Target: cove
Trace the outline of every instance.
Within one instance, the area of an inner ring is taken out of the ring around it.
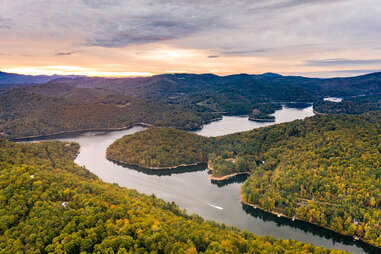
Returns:
[[[353,242],[352,238],[342,236],[336,233],[302,222],[292,222],[284,218],[279,218],[275,216],[241,204],[239,199],[241,183],[245,180],[245,176],[239,176],[224,182],[213,182],[208,177],[208,173],[204,166],[190,168],[177,171],[151,172],[138,168],[127,167],[108,161],[105,156],[105,151],[109,145],[122,136],[144,130],[143,126],[125,130],[110,132],[87,132],[74,137],[65,137],[58,140],[78,142],[82,148],[75,161],[77,164],[85,167],[105,182],[116,183],[120,185],[149,195],[153,194],[167,201],[173,201],[182,209],[186,209],[187,213],[195,213],[206,219],[212,220],[229,225],[235,226],[259,235],[270,235],[277,238],[290,239],[311,243],[323,247],[346,250],[353,253],[375,253],[380,250],[358,242]],[[247,116],[224,116],[222,120],[210,123],[194,133],[206,136],[218,136],[252,129],[311,116],[314,114],[312,106],[304,109],[284,108],[273,113],[276,118],[275,123],[262,123],[249,121]]]

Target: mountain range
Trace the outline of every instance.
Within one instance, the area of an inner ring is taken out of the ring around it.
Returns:
[[[374,73],[357,77],[322,79],[293,76],[284,76],[272,73],[267,73],[259,75],[239,74],[224,76],[220,76],[213,74],[163,74],[150,77],[118,78],[41,76],[28,78],[28,76],[1,73],[0,82],[6,89],[0,93],[0,133],[9,138],[46,135],[54,133],[81,130],[125,128],[140,123],[184,129],[200,129],[204,123],[220,118],[224,115],[249,115],[254,111],[266,114],[270,114],[278,107],[270,105],[288,102],[301,102],[306,105],[305,102],[312,102],[319,107],[321,113],[339,112],[344,110],[337,109],[333,110],[331,105],[324,105],[323,98],[328,97],[378,96],[381,92],[381,73]],[[25,83],[12,83],[10,77],[19,82],[23,79]],[[379,106],[371,105],[362,108],[373,109]],[[359,112],[351,108],[346,113]],[[341,107],[341,103],[333,107]]]

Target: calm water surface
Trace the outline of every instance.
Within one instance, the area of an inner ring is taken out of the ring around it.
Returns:
[[[262,127],[285,122],[288,122],[299,119],[303,119],[314,115],[313,110],[313,106],[303,109],[289,108],[283,107],[283,110],[278,110],[272,115],[276,117],[275,122],[261,122],[249,121],[247,116],[224,116],[222,120],[220,121],[213,122],[204,126],[201,130],[194,132],[203,136],[220,136],[238,132],[246,131]]]
[[[80,154],[74,162],[85,167],[106,182],[117,183],[122,186],[147,194],[154,194],[163,200],[176,202],[182,209],[186,209],[188,213],[195,213],[205,218],[241,228],[260,235],[270,235],[278,238],[293,239],[325,247],[341,249],[357,253],[374,252],[349,239],[328,231],[300,222],[291,222],[286,219],[276,217],[242,205],[239,200],[241,183],[244,179],[237,179],[218,186],[210,181],[206,170],[202,168],[197,171],[184,172],[170,175],[156,175],[148,174],[136,169],[132,169],[117,165],[107,160],[105,154],[107,147],[117,139],[125,135],[144,130],[141,126],[130,129],[116,132],[98,132],[86,133],[74,138],[64,138],[59,140],[78,142],[81,146]],[[249,121],[247,116],[241,117],[225,116],[222,120],[208,124],[201,130],[195,133],[206,136],[216,136],[253,129],[273,124],[274,123],[261,123]],[[313,116],[312,106],[304,109],[283,108],[275,113],[277,123]]]

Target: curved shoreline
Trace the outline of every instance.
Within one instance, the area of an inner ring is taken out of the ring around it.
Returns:
[[[213,181],[220,182],[225,181],[240,175],[249,175],[252,173],[248,171],[242,172],[237,172],[227,175],[219,177],[215,176],[213,176],[213,170],[214,170],[210,163],[209,164],[209,159],[207,163],[207,168],[212,174],[208,175],[209,179]]]
[[[220,177],[218,177],[211,175],[207,176],[210,177],[208,178],[214,181],[224,181],[239,175],[249,175],[252,173],[250,172],[236,172],[238,173],[234,173]],[[208,169],[210,170],[209,166]]]
[[[49,134],[29,136],[17,138],[12,138],[8,139],[9,141],[16,142],[27,141],[43,139],[49,139],[54,138],[58,136],[70,134],[79,134],[77,135],[87,132],[99,132],[103,131],[107,132],[120,131],[128,129],[130,129],[137,126],[146,127],[150,127],[155,126],[150,124],[141,122],[142,123],[133,124],[133,125],[116,128],[93,128],[74,130],[62,131]]]
[[[262,212],[268,214],[269,217],[273,217],[274,221],[287,221],[289,220],[278,218],[275,216],[271,215],[271,213],[265,212],[266,211]],[[332,239],[330,238],[332,237],[326,236],[323,234],[317,234],[320,238],[328,239]],[[331,241],[337,242],[341,244],[343,242],[337,240],[333,240]],[[292,225],[293,223],[290,219],[289,224]],[[341,235],[334,231],[331,232],[337,233],[338,237],[339,236]],[[312,229],[312,234],[315,235],[314,231]],[[150,171],[155,173],[156,176],[156,172],[153,170]],[[200,174],[204,177],[206,176],[204,174]],[[249,209],[250,209],[248,205],[246,208]],[[352,239],[349,239],[351,242],[352,242]],[[345,243],[343,243],[346,245],[349,245]],[[308,225],[304,226],[307,227],[308,227]],[[235,196],[237,197],[237,195],[233,195]],[[170,172],[170,170],[167,171]],[[238,202],[237,198],[236,200]],[[349,240],[346,238],[347,240],[345,241]],[[349,244],[350,246],[351,244],[351,243]],[[305,221],[300,221],[303,222]],[[316,227],[319,228],[321,227]],[[309,232],[311,231],[306,231]],[[353,244],[356,245],[358,244]],[[117,177],[116,179],[118,179]],[[137,187],[136,189],[138,189]],[[266,221],[265,219],[264,221]],[[250,231],[252,231],[251,229]],[[259,213],[259,210],[258,211]],[[316,231],[316,228],[315,229]]]
[[[328,113],[318,112],[317,110],[313,109],[313,113],[316,115],[326,115],[330,113]]]
[[[273,119],[268,119],[254,118],[250,118],[249,116],[248,120],[258,122],[275,122],[275,118]]]
[[[380,249],[381,251],[381,247],[376,246],[371,244],[367,241],[362,238],[360,238],[357,240],[355,240],[353,235],[350,235],[338,232],[333,230],[333,229],[317,224],[306,221],[299,218],[295,216],[294,217],[290,217],[282,213],[271,211],[264,209],[258,205],[253,204],[244,200],[241,193],[240,198],[240,202],[244,205],[246,205],[252,207],[252,208],[260,210],[266,213],[271,214],[275,216],[284,218],[293,221],[297,221],[305,223],[321,228],[325,229],[340,235],[344,237],[347,237],[353,239],[353,241],[358,241],[370,246],[373,248]]]
[[[90,128],[74,130],[60,131],[42,135],[35,135],[22,137],[12,138],[8,138],[4,136],[2,137],[4,138],[10,141],[14,142],[18,142],[38,140],[49,139],[59,137],[63,135],[71,135],[69,134],[75,135],[75,134],[79,135],[88,132],[95,132],[102,131],[107,132],[120,131],[129,129],[133,128],[137,126],[146,127],[154,127],[157,125],[141,122],[139,123],[133,124],[126,126],[122,127],[108,128]],[[178,127],[164,126],[162,127],[173,128],[191,131],[201,130],[205,124],[209,124],[209,123],[217,121],[222,120],[222,117],[217,117],[219,118],[214,118],[203,122],[202,125],[196,128],[188,129],[180,128]]]
[[[151,167],[143,166],[138,164],[130,163],[114,159],[110,158],[106,156],[106,159],[110,161],[118,164],[122,164],[122,165],[138,167],[143,169],[155,171],[156,170],[168,170],[179,169],[188,167],[199,166],[207,163],[206,161],[202,162],[198,162],[189,164],[182,164],[174,166],[162,167]]]

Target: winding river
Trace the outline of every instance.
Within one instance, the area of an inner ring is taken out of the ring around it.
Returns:
[[[238,227],[260,235],[270,235],[278,238],[293,239],[314,244],[320,246],[345,250],[355,253],[376,253],[373,249],[350,238],[301,222],[293,222],[286,219],[277,217],[243,205],[239,201],[241,183],[245,180],[243,176],[218,185],[209,181],[206,168],[192,168],[184,172],[174,172],[170,174],[153,174],[142,170],[123,167],[108,161],[105,157],[105,151],[111,143],[122,136],[144,130],[144,127],[135,127],[127,130],[111,132],[93,132],[85,133],[75,137],[62,138],[58,140],[78,142],[81,147],[80,153],[74,162],[85,167],[105,182],[117,183],[121,186],[136,190],[149,195],[154,193],[158,197],[168,201],[173,201],[189,213],[195,213],[207,219]],[[223,119],[206,125],[200,130],[194,133],[206,136],[218,136],[252,129],[270,125],[275,123],[262,123],[249,121],[247,116],[225,116]],[[315,115],[313,114],[312,106],[304,109],[284,108],[275,112],[276,123],[286,122]]]

